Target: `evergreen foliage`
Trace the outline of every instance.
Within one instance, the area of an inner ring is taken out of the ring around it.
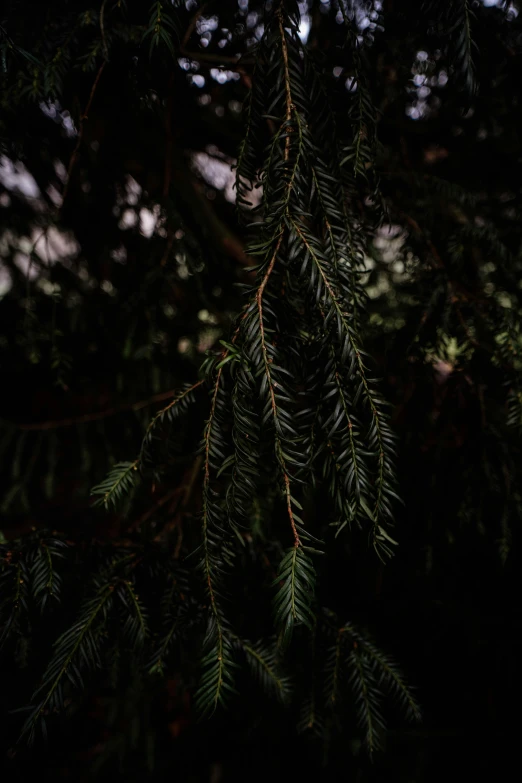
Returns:
[[[4,281],[0,351],[8,380],[0,430],[2,538],[0,545],[0,643],[7,662],[28,674],[19,693],[9,696],[9,744],[14,759],[40,751],[64,725],[64,714],[79,722],[97,700],[114,698],[109,736],[91,771],[98,775],[118,758],[123,776],[140,752],[151,776],[155,768],[154,711],[166,692],[192,721],[231,721],[231,713],[271,711],[327,754],[347,735],[374,760],[388,744],[388,720],[421,722],[417,697],[388,649],[405,651],[392,626],[387,643],[367,597],[410,539],[410,586],[479,540],[496,553],[494,569],[516,558],[515,533],[522,512],[520,442],[522,419],[521,259],[519,102],[520,22],[514,3],[459,0],[396,3],[370,0],[173,1],[59,0],[50,4],[10,2],[0,16],[0,243]]]

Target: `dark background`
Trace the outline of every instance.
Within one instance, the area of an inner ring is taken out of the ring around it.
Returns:
[[[293,718],[266,699],[245,679],[239,701],[207,723],[196,723],[188,697],[177,690],[177,672],[141,691],[109,689],[101,673],[69,719],[53,724],[47,746],[15,749],[20,717],[11,711],[27,704],[61,620],[36,623],[3,662],[1,730],[2,764],[7,780],[59,779],[219,781],[285,779],[427,782],[506,775],[518,737],[521,639],[519,525],[520,444],[517,426],[507,427],[509,393],[518,387],[520,363],[515,354],[508,369],[495,357],[508,321],[519,336],[521,254],[520,19],[516,3],[471,3],[475,92],[469,91],[469,69],[460,50],[462,4],[358,3],[366,71],[376,108],[381,186],[392,227],[375,234],[365,339],[393,408],[393,425],[399,437],[399,477],[404,506],[397,519],[398,554],[383,567],[360,535],[343,544],[319,574],[327,603],[371,630],[378,642],[393,654],[415,688],[425,716],[421,725],[405,725],[390,707],[386,751],[371,763],[359,747],[353,721],[329,745],[296,735]],[[166,480],[146,480],[128,509],[108,514],[93,507],[89,492],[115,461],[132,459],[161,395],[195,379],[206,350],[226,339],[241,302],[237,284],[250,281],[244,231],[215,171],[231,171],[243,130],[242,106],[253,74],[248,52],[239,67],[231,60],[254,44],[263,3],[218,2],[203,9],[198,25],[192,24],[197,4],[181,9],[175,56],[159,43],[149,58],[144,36],[150,9],[137,2],[104,4],[106,41],[100,33],[100,2],[6,2],[0,13],[4,59],[1,103],[0,252],[5,290],[0,300],[1,424],[1,530],[7,546],[34,530],[50,529],[79,546],[109,547],[129,538],[140,543],[170,517],[168,493],[186,481],[207,409],[205,399],[198,401],[159,460],[170,466]],[[353,70],[333,3],[308,3],[309,46],[315,49],[341,120],[350,97],[344,83]],[[199,510],[200,486],[196,479],[188,504],[172,529],[190,531]],[[441,355],[441,333],[455,337],[463,353]],[[138,216],[143,208],[160,217],[148,237]],[[148,737],[154,737],[154,771],[146,772]],[[219,11],[219,18],[204,47],[205,21]],[[26,52],[51,65],[43,77]],[[67,239],[55,253],[45,245],[59,234]],[[67,594],[62,612],[70,617],[76,596]],[[10,161],[22,162],[16,180]]]

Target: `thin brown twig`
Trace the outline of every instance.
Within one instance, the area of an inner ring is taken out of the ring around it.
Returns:
[[[213,584],[209,563],[207,534],[208,522],[208,497],[210,490],[210,440],[216,409],[217,397],[219,390],[223,366],[218,371],[213,393],[209,418],[204,436],[205,444],[204,478],[203,485],[203,539],[205,554],[205,563],[206,579],[212,611],[216,620],[218,628],[218,637],[220,650],[222,643],[222,635],[221,624],[215,591]]]
[[[189,387],[177,393],[174,398],[166,407],[161,410],[153,417],[148,426],[145,435],[145,440],[154,427],[158,419],[166,413],[170,409],[180,402],[184,398],[185,398],[197,388],[203,385],[204,381],[203,378]]]
[[[178,390],[171,390],[154,395],[146,399],[135,402],[112,407],[99,412],[95,412],[76,417],[54,420],[31,424],[19,424],[15,425],[18,429],[26,431],[36,431],[51,430],[80,424],[98,420],[112,416],[122,412],[131,410],[135,411],[164,400],[177,394]],[[199,381],[193,388],[203,384],[203,381]]]
[[[173,559],[179,559],[183,538],[183,527],[182,523],[185,509],[186,509],[190,501],[197,477],[200,471],[202,462],[202,455],[198,455],[195,461],[190,474],[189,480],[185,486],[185,491],[175,518],[174,520],[174,524],[178,531],[178,538],[173,555]]]
[[[107,0],[103,0],[100,11],[100,29],[103,47],[105,60],[108,61],[108,48],[105,30],[104,20],[104,16],[105,8]]]
[[[99,82],[107,61],[104,59],[95,77],[85,109],[80,118],[77,141],[69,162],[67,173],[67,177],[62,197],[62,203],[60,208],[60,212],[62,211],[69,191],[71,176],[75,166],[78,156],[79,150],[83,141],[85,122],[88,118]]]
[[[217,373],[216,379],[213,392],[210,412],[204,435],[204,468],[203,491],[203,545],[205,553],[205,568],[207,585],[211,604],[211,608],[217,622],[219,643],[220,649],[222,644],[222,632],[216,595],[212,582],[208,558],[208,540],[207,536],[208,524],[208,501],[210,490],[210,443],[216,410],[217,400],[224,365],[221,365]],[[246,315],[246,310],[241,319],[240,323],[236,328],[231,341],[233,345],[239,335],[241,322],[243,321]],[[228,348],[222,352],[222,359],[226,358],[230,352]]]
[[[261,340],[261,344],[265,368],[270,392],[272,409],[274,419],[277,419],[277,407],[270,369],[270,361],[267,348],[264,326],[263,305],[262,301],[265,288],[268,282],[276,262],[277,256],[283,240],[283,233],[281,233],[264,277],[258,289],[256,296],[256,300],[258,312]]]
[[[292,532],[294,539],[294,548],[300,547],[301,543],[298,533],[295,521],[292,507],[292,503],[290,483],[290,479],[287,473],[284,471],[285,492],[287,504],[287,510],[290,521]]]
[[[288,51],[281,11],[279,9],[278,16],[284,66],[285,92],[286,94],[286,122],[290,121],[292,113],[293,105],[291,90],[289,71],[289,64]],[[289,154],[290,139],[287,135],[285,147],[285,155]]]
[[[172,157],[173,145],[172,122],[173,100],[174,76],[174,72],[172,72],[169,78],[167,102],[165,118],[165,152],[164,175],[163,190],[162,194],[165,199],[169,196],[172,172]]]

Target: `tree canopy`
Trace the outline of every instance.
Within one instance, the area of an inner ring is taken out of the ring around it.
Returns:
[[[7,0],[0,12],[0,359],[4,377],[0,437],[0,646],[9,673],[2,717],[5,770],[23,780],[35,758],[56,778],[191,781],[281,778],[311,772],[325,781],[352,774],[358,780],[438,780],[456,749],[467,775],[474,768],[469,753],[487,739],[497,773],[516,682],[520,632],[517,538],[521,512],[522,340],[521,20],[518,4],[507,0],[209,0],[56,0],[48,3]]]

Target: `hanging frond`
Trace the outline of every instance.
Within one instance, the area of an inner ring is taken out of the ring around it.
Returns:
[[[334,640],[326,656],[324,668],[324,692],[325,708],[339,714],[339,708],[345,706],[350,697],[349,689],[354,702],[355,712],[359,726],[364,730],[366,743],[370,754],[382,748],[386,727],[383,715],[383,707],[387,696],[391,697],[391,701],[400,709],[406,719],[418,721],[421,719],[420,709],[410,687],[407,684],[398,666],[392,658],[377,647],[366,634],[349,622],[339,628],[335,614],[325,610],[323,614],[325,622],[324,631],[327,637]]]
[[[157,50],[164,46],[173,59],[176,55],[175,46],[179,39],[179,26],[175,12],[175,4],[171,2],[166,2],[163,0],[156,0],[151,6],[148,26],[143,35],[143,41],[149,41],[149,57]]]
[[[342,684],[345,677],[345,652],[344,648],[345,638],[341,630],[336,637],[335,643],[328,652],[325,668],[325,698],[327,707],[335,708],[339,700]]]
[[[205,652],[201,660],[201,671],[198,688],[195,694],[195,705],[198,713],[202,718],[211,716],[219,706],[225,706],[236,692],[234,685],[234,671],[237,666],[233,654],[233,641],[231,637],[223,627],[219,625],[218,619],[211,617],[209,623],[204,644]]]
[[[293,546],[284,556],[279,566],[278,579],[273,583],[279,587],[274,600],[275,621],[278,629],[280,629],[283,646],[287,645],[291,638],[294,628],[300,624],[312,629],[314,621],[313,605],[315,586],[315,572],[312,561],[301,546]]]
[[[146,643],[150,631],[148,625],[147,612],[142,601],[136,593],[134,585],[131,580],[125,580],[118,587],[117,592],[117,596],[122,602],[124,613],[124,619],[122,627],[122,633],[124,644],[134,651],[141,651]]]
[[[55,643],[52,658],[42,677],[40,687],[33,693],[31,711],[23,726],[22,735],[33,742],[38,726],[44,734],[46,730],[46,716],[53,712],[58,712],[64,709],[66,687],[71,687],[76,690],[82,690],[84,686],[84,678],[85,674],[101,667],[99,637],[106,625],[113,600],[114,584],[109,580],[96,579],[91,594],[85,601],[76,620],[67,631],[62,634]]]
[[[453,62],[457,75],[469,93],[473,94],[477,88],[473,55],[473,47],[472,26],[475,16],[469,0],[461,0],[450,4],[452,8],[448,9],[449,23],[448,33],[453,37],[452,53],[454,52]]]
[[[241,639],[239,643],[245,654],[248,665],[264,691],[284,703],[288,702],[291,692],[291,685],[289,677],[281,670],[281,663],[279,659],[277,646],[273,643],[271,646],[263,641],[252,643]]]
[[[435,542],[449,541],[455,558],[457,537],[472,527],[506,560],[516,549],[517,520],[522,518],[519,435],[522,427],[522,212],[516,165],[520,135],[515,116],[520,19],[508,3],[492,6],[467,0],[375,3],[368,0],[319,3],[287,0],[211,3],[162,0],[152,3],[105,2],[58,18],[33,8],[40,34],[2,20],[0,38],[2,181],[2,258],[10,287],[0,303],[13,330],[0,345],[13,385],[12,421],[1,422],[2,481],[0,507],[7,519],[0,549],[0,642],[6,655],[37,667],[39,654],[55,641],[23,731],[27,738],[91,687],[119,691],[131,710],[165,680],[185,704],[206,718],[231,702],[247,668],[275,710],[288,706],[300,729],[329,742],[354,714],[370,755],[385,747],[387,707],[396,705],[402,717],[419,720],[421,710],[398,665],[355,625],[340,623],[322,604],[344,607],[339,569],[350,568],[354,581],[367,576],[358,545],[369,546],[383,562],[395,553],[401,533],[415,519],[414,551],[424,533],[427,569],[446,566],[444,556],[434,565]],[[62,395],[48,400],[68,417],[46,416],[30,386],[46,385],[48,370]],[[109,532],[79,500],[92,488],[94,505],[113,511]],[[49,263],[50,232],[62,233],[72,251]],[[85,394],[76,387],[97,361],[104,372],[91,373]],[[38,529],[48,518],[65,529],[63,535]],[[235,170],[236,215],[229,190],[231,169]],[[128,719],[130,734],[140,734],[144,723]],[[479,95],[476,75],[491,71]],[[68,524],[73,500],[79,524]],[[29,248],[36,227],[45,234]],[[487,50],[482,62],[474,40]]]
[[[324,718],[318,708],[316,695],[313,691],[304,701],[300,712],[300,716],[297,725],[297,729],[299,733],[312,732],[310,733],[324,740],[326,733],[326,727]]]
[[[66,556],[64,552],[67,546],[64,542],[58,539],[41,539],[30,559],[30,570],[31,588],[34,599],[43,613],[49,600],[59,602],[61,598],[62,582],[62,576],[56,568],[58,561],[64,560]]]
[[[2,560],[0,566],[0,593],[2,597],[0,607],[1,628],[0,635],[0,648],[20,630],[20,624],[23,616],[27,614],[29,608],[30,572],[28,564],[24,558],[19,556],[13,559],[13,553],[9,550],[2,552]]]
[[[377,114],[367,82],[367,70],[364,66],[364,45],[355,21],[355,13],[349,13],[345,0],[341,0],[339,5],[346,30],[347,49],[350,53],[352,62],[351,73],[349,80],[350,103],[348,113],[352,134],[351,142],[343,148],[343,157],[340,167],[349,166],[356,178],[361,177],[369,181],[369,175],[373,173],[377,148],[377,135],[376,130]],[[378,186],[374,183],[374,192]]]
[[[147,672],[162,674],[169,660],[173,655],[175,643],[180,641],[184,632],[191,627],[191,616],[189,610],[189,602],[186,596],[188,589],[186,581],[186,574],[178,572],[173,573],[169,571],[167,575],[166,584],[160,608],[161,624],[159,633],[152,639],[151,650],[146,666]],[[192,617],[192,626],[195,621]],[[197,613],[194,619],[198,619]]]
[[[361,728],[364,732],[366,744],[370,755],[382,748],[383,737],[385,726],[381,711],[382,698],[376,678],[367,658],[361,652],[356,641],[349,656],[348,663],[350,670],[350,682],[355,702],[356,717]]]
[[[406,718],[417,721],[421,721],[421,712],[418,704],[414,697],[411,689],[406,683],[403,675],[399,668],[392,658],[381,651],[369,640],[365,639],[361,642],[365,654],[370,660],[370,666],[373,670],[380,687],[389,691],[395,702],[402,711]]]

